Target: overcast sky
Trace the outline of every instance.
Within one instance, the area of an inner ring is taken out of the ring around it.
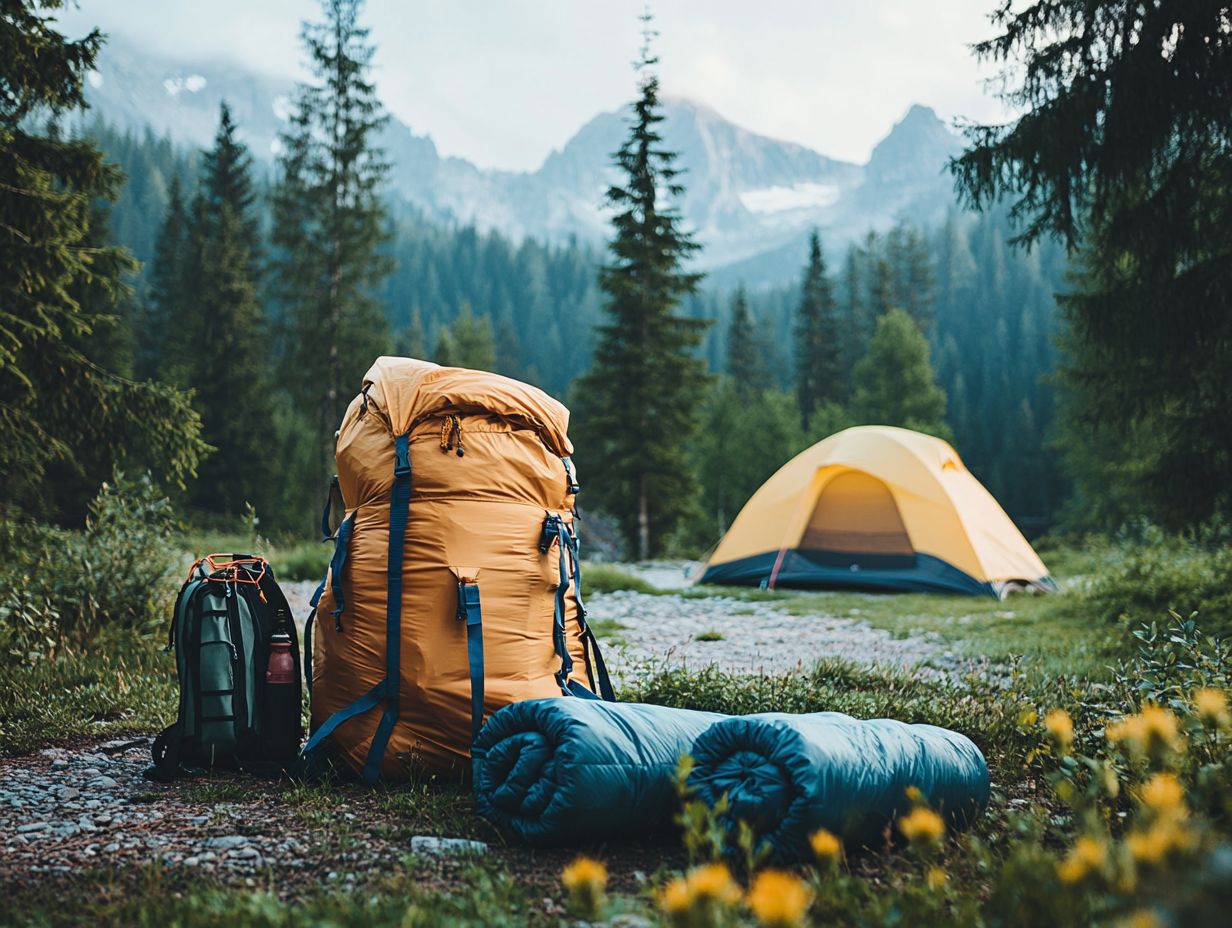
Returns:
[[[982,85],[991,72],[974,62],[968,45],[992,34],[987,15],[997,0],[661,0],[654,4],[663,91],[703,101],[737,124],[764,134],[803,143],[833,157],[861,162],[913,102],[931,105],[945,118],[1001,119],[1005,113]],[[375,78],[386,106],[417,132],[431,135],[443,154],[460,155],[488,168],[532,169],[598,111],[615,109],[629,100],[635,87],[630,65],[639,45],[641,0],[368,0],[365,17],[377,45]],[[317,0],[79,0],[81,9],[63,16],[70,33],[95,25],[190,63],[202,59],[231,60],[275,74],[301,74],[298,21],[320,16]]]

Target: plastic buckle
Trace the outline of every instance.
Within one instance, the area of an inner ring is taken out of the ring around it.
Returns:
[[[562,522],[560,517],[550,513],[546,515],[542,528],[538,544],[538,548],[541,554],[547,554],[553,542],[557,539]]]

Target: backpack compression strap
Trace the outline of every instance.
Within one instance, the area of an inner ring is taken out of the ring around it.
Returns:
[[[405,532],[409,514],[411,475],[409,448],[409,433],[396,437],[394,479],[390,495],[389,541],[387,563],[386,676],[357,700],[331,715],[312,736],[303,749],[305,755],[312,753],[344,722],[384,703],[384,712],[373,737],[362,773],[368,783],[376,782],[391,731],[397,719],[399,710],[402,577]]]
[[[598,642],[586,621],[586,610],[581,596],[579,542],[559,515],[550,513],[546,516],[540,539],[540,551],[546,554],[554,540],[558,544],[559,564],[559,581],[556,589],[553,634],[554,646],[562,662],[556,678],[563,694],[616,702],[614,693]],[[573,665],[566,638],[566,598],[571,578],[573,585],[579,626],[588,677],[591,685],[590,690],[569,679]]]
[[[472,727],[472,744],[477,737],[483,721],[485,676],[480,595],[478,583],[474,578],[459,578],[458,590],[457,620],[466,622],[469,673],[471,686]]]

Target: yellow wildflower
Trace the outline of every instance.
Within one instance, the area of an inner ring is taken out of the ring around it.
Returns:
[[[709,864],[693,870],[687,878],[687,884],[694,898],[711,899],[729,905],[734,905],[740,900],[741,892],[727,867],[722,864]]]
[[[1088,836],[1081,836],[1062,862],[1058,866],[1058,876],[1063,882],[1071,884],[1079,882],[1095,871],[1102,870],[1106,865],[1108,853],[1106,844],[1101,840]]]
[[[664,888],[660,894],[659,899],[660,908],[670,916],[680,915],[688,910],[692,906],[693,896],[685,879],[678,877],[670,881]]]
[[[562,882],[569,894],[570,907],[575,913],[587,918],[597,918],[604,901],[604,893],[608,876],[606,868],[602,862],[581,855],[564,869],[561,876]]]
[[[1107,727],[1106,734],[1108,740],[1114,743],[1125,742],[1132,752],[1156,758],[1169,751],[1175,752],[1183,749],[1184,745],[1180,735],[1178,718],[1171,712],[1158,706],[1147,704],[1138,715],[1129,716]]]
[[[842,844],[839,838],[827,830],[821,828],[811,836],[810,841],[811,847],[818,863],[824,867],[833,866],[842,856]]]
[[[1153,911],[1146,909],[1137,909],[1120,923],[1121,928],[1162,928],[1162,923],[1159,918]]]
[[[926,883],[929,889],[933,891],[939,891],[944,888],[948,880],[947,872],[942,868],[936,866],[929,869],[926,878]]]
[[[1227,728],[1232,720],[1230,716],[1227,695],[1221,690],[1210,688],[1203,688],[1196,691],[1193,696],[1194,705],[1199,719],[1205,724],[1211,727]]]
[[[1125,842],[1133,858],[1140,863],[1155,865],[1162,864],[1176,851],[1188,847],[1191,842],[1191,834],[1174,819],[1165,819],[1155,823],[1145,831],[1133,831],[1126,837]]]
[[[941,816],[932,810],[925,807],[918,807],[898,820],[898,828],[905,838],[914,846],[927,848],[939,845],[945,833],[945,826]]]
[[[774,928],[794,928],[801,925],[812,901],[811,892],[802,880],[787,872],[771,869],[763,871],[756,876],[748,894],[748,904],[760,924]]]
[[[913,806],[922,804],[925,800],[922,792],[916,785],[909,785],[905,791],[906,798]]]
[[[1043,724],[1047,736],[1060,752],[1067,753],[1072,745],[1074,738],[1074,730],[1072,720],[1068,713],[1061,709],[1053,709],[1045,716]]]
[[[1139,802],[1158,816],[1167,816],[1181,819],[1186,816],[1184,788],[1173,773],[1154,773],[1138,792]]]
[[[724,864],[711,864],[696,868],[686,876],[675,878],[664,887],[659,898],[660,908],[666,913],[673,924],[688,925],[708,925],[718,923],[721,909],[736,905],[741,899],[741,890]]]

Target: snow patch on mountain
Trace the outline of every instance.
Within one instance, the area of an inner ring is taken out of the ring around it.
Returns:
[[[775,186],[741,192],[738,197],[745,208],[754,213],[776,213],[794,210],[825,207],[833,205],[840,197],[841,191],[838,185],[809,182],[802,182],[789,186]]]

